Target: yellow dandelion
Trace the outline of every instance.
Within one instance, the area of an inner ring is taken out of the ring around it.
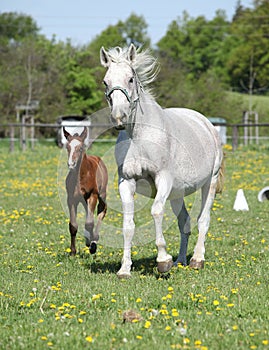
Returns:
[[[92,336],[88,336],[85,338],[87,342],[92,343],[93,341],[93,340]]]
[[[145,328],[147,329],[151,327],[151,322],[150,321],[146,321],[144,327]]]
[[[171,330],[171,326],[166,326],[165,329],[166,331],[170,331]]]
[[[137,298],[136,301],[136,303],[138,303],[142,302],[142,299],[141,298]]]
[[[141,340],[143,337],[139,335],[138,336],[137,334],[136,339]]]
[[[178,311],[174,309],[172,311],[172,316],[174,317],[178,317],[179,315]]]
[[[229,303],[228,302],[227,307],[234,307],[234,304],[233,303]]]
[[[219,301],[218,300],[214,300],[213,303],[214,307],[215,306],[219,305]]]

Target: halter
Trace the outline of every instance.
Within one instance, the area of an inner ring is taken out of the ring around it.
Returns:
[[[113,87],[108,91],[105,92],[105,95],[108,101],[109,100],[110,102],[111,98],[112,97],[110,97],[112,93],[116,90],[121,90],[119,91],[123,92],[127,99],[129,103],[131,103],[131,99],[129,95],[127,90],[125,88],[118,86],[114,86],[116,87]]]
[[[105,91],[106,100],[107,99],[111,106],[112,104],[112,100],[111,96],[113,92],[117,90],[122,92],[125,96],[130,105],[131,109],[131,114],[136,114],[137,106],[137,101],[139,105],[142,113],[143,114],[144,114],[143,110],[141,106],[139,92],[139,87],[142,91],[142,87],[137,78],[137,75],[134,69],[132,67],[132,71],[135,78],[137,96],[138,97],[133,100],[131,98],[127,90],[127,89],[124,88],[120,86],[115,86],[110,89],[111,90]]]

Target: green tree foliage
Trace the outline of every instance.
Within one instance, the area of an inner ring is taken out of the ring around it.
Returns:
[[[132,13],[127,19],[125,22],[119,22],[119,25],[121,32],[122,37],[124,38],[127,45],[130,45],[132,42],[135,46],[139,47],[143,46],[144,48],[150,46],[150,38],[148,37],[147,30],[148,26],[143,16],[137,16],[136,14]]]
[[[94,75],[94,69],[89,64],[90,60],[89,58],[89,54],[86,50],[81,52],[77,52],[75,56],[67,62],[66,71],[66,85],[65,83],[68,100],[68,109],[70,113],[88,115],[92,113],[96,110],[100,108],[102,103],[103,93],[98,87]]]
[[[10,12],[8,13],[4,13],[0,14],[0,41],[1,45],[10,43],[18,41],[27,37],[31,37],[36,36],[39,30],[35,21],[29,16],[21,14]]]
[[[211,21],[207,21],[204,16],[200,16],[195,19],[190,18],[187,12],[184,12],[183,17],[176,20],[171,23],[166,34],[158,43],[159,50],[167,53],[170,57],[179,62],[188,70],[188,76],[192,79],[198,79],[200,75],[204,73],[216,63],[220,58],[221,44],[227,32],[228,26],[228,21],[226,20],[225,13],[218,11],[215,18]]]
[[[269,45],[269,2],[266,0],[259,0],[254,2],[254,9],[244,9],[240,8],[236,14],[231,25],[230,35],[232,36],[232,39],[228,38],[227,41],[233,42],[226,64],[228,76],[230,77],[230,85],[243,92],[256,91],[265,91],[269,89],[269,53],[268,49]]]

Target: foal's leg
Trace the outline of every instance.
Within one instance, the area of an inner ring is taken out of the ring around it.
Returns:
[[[75,244],[76,236],[78,228],[77,219],[76,221],[77,213],[77,204],[74,200],[74,198],[68,198],[67,202],[68,204],[70,220],[69,223],[69,230],[71,238],[71,245],[70,247],[71,251],[71,255],[75,255],[76,253],[76,248]]]
[[[187,211],[185,206],[184,199],[182,198],[178,198],[180,199],[171,200],[171,206],[174,213],[177,217],[178,221],[178,226],[180,231],[181,237],[179,254],[177,259],[174,264],[176,266],[179,264],[186,266],[187,264],[187,251],[189,236],[191,232],[190,221],[190,217]]]
[[[199,269],[204,267],[205,242],[205,238],[209,228],[210,220],[210,214],[211,208],[213,204],[215,196],[217,181],[217,176],[213,176],[210,182],[206,183],[202,188],[202,198],[201,211],[198,220],[198,229],[199,233],[197,242],[194,251],[193,257],[191,258],[190,265],[191,268]]]
[[[119,190],[122,202],[123,214],[123,226],[124,248],[124,252],[121,267],[117,274],[119,278],[127,278],[131,276],[131,267],[132,263],[131,258],[131,246],[135,228],[134,219],[133,221],[134,215],[134,195],[136,187],[135,180],[120,180],[119,185]]]
[[[97,208],[97,223],[96,223],[94,235],[93,240],[94,240],[98,241],[99,237],[99,234],[101,223],[104,218],[106,214],[107,206],[105,200],[99,196],[98,199],[99,202]]]
[[[86,246],[91,248],[90,249],[90,253],[94,254],[96,251],[96,247],[97,249],[96,243],[99,239],[99,235],[97,236],[95,235],[93,230],[94,228],[94,212],[97,202],[97,194],[91,194],[89,198],[87,200],[87,204],[85,228],[84,234]]]
[[[166,272],[170,270],[173,265],[172,255],[167,254],[166,249],[166,243],[163,234],[162,228],[162,224],[164,212],[165,203],[170,193],[172,186],[172,179],[168,172],[163,172],[156,177],[155,181],[157,192],[154,202],[151,209],[151,213],[153,217],[155,225],[156,235],[156,245],[158,249],[158,253],[157,258],[158,268],[159,272]]]

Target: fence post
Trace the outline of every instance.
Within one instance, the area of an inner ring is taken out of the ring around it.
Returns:
[[[35,135],[34,119],[34,118],[32,115],[30,119],[31,127],[30,133],[31,143],[31,147],[32,151],[34,149]]]
[[[238,127],[237,125],[233,125],[232,130],[232,148],[234,152],[237,149],[238,145]]]
[[[14,126],[12,126],[14,125],[10,126],[10,149],[9,149],[11,153],[14,151],[14,140],[15,140],[14,138],[15,134],[14,130]]]

